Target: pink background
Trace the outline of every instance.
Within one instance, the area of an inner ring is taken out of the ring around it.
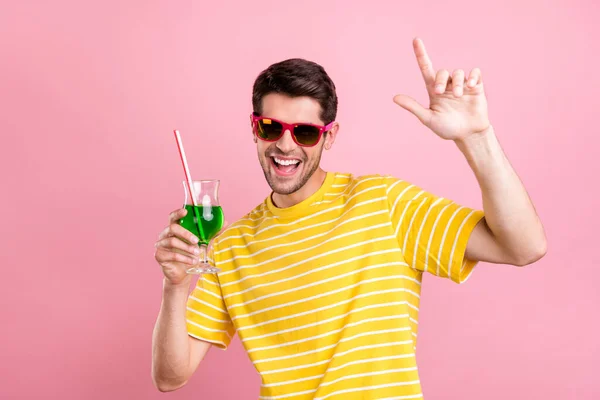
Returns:
[[[426,399],[596,399],[600,397],[598,327],[600,263],[598,248],[598,103],[599,5],[591,0],[419,1],[360,1],[231,2],[83,1],[17,1],[0,3],[0,107],[2,192],[0,241],[2,248],[0,391],[1,399],[157,399],[163,396],[151,385],[151,334],[161,300],[161,272],[153,257],[155,239],[167,222],[168,213],[183,203],[182,173],[171,129],[181,129],[194,177],[222,179],[221,199],[229,221],[236,220],[264,199],[269,192],[257,159],[248,124],[252,83],[257,74],[271,63],[292,57],[304,57],[323,64],[338,87],[341,132],[332,151],[325,153],[324,167],[329,170],[392,174],[469,206],[481,207],[479,188],[464,158],[452,143],[442,141],[392,101],[393,94],[407,93],[424,102],[426,95],[410,44],[416,34],[423,38],[436,68],[482,68],[494,126],[510,159],[526,185],[545,224],[549,241],[549,254],[537,264],[522,269],[483,263],[464,286],[428,276],[424,283],[418,352],[423,387]],[[173,399],[257,399],[260,381],[237,338],[227,352],[212,350],[187,387],[169,396]]]

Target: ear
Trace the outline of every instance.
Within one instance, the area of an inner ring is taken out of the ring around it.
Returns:
[[[254,128],[254,124],[253,120],[252,115],[250,115],[250,119],[251,131],[253,138],[254,143],[257,143],[257,139]]]
[[[328,132],[325,138],[324,148],[327,150],[331,149],[335,141],[337,134],[339,130],[339,123],[336,122]]]

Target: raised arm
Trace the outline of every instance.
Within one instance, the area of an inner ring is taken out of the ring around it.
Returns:
[[[191,276],[186,273],[187,269],[199,262],[199,255],[198,246],[194,245],[199,239],[176,222],[188,212],[184,209],[179,209],[170,213],[169,224],[159,236],[159,240],[155,244],[156,250],[155,257],[162,269],[164,275],[163,284],[162,303],[153,334],[152,347],[152,380],[155,386],[161,391],[172,391],[184,386],[193,374],[211,346],[211,343],[194,338],[188,335],[186,324],[186,306],[190,289]]]
[[[546,238],[543,226],[523,185],[502,149],[488,118],[488,110],[481,71],[475,67],[468,76],[462,69],[455,69],[452,74],[446,69],[435,71],[422,41],[418,38],[413,41],[414,52],[428,92],[430,101],[429,108],[425,108],[411,97],[404,95],[398,95],[393,98],[396,103],[412,113],[425,125],[443,139],[453,141],[465,156],[476,177],[481,189],[485,216],[475,228],[467,243],[466,254],[467,259],[523,266],[536,261],[546,254]]]

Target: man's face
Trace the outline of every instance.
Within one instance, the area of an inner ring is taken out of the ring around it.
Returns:
[[[272,190],[276,193],[286,195],[296,192],[306,184],[319,166],[321,156],[325,142],[333,143],[329,133],[327,139],[324,134],[314,147],[303,147],[296,144],[293,139],[290,131],[286,130],[281,138],[275,142],[268,142],[258,139],[257,144],[258,157],[266,179]],[[319,118],[321,107],[317,101],[308,97],[297,97],[293,98],[280,94],[273,93],[265,96],[262,101],[263,110],[262,116],[275,119],[289,123],[310,123],[318,125],[325,125]],[[292,164],[297,161],[297,165]]]

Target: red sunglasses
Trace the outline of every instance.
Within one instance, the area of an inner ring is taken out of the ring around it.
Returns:
[[[294,142],[300,146],[307,147],[311,147],[317,144],[323,134],[331,129],[335,121],[333,121],[325,126],[316,125],[307,123],[299,123],[289,124],[272,118],[268,118],[252,113],[251,116],[253,131],[258,138],[265,141],[272,142],[279,140],[283,135],[286,130],[290,131]]]

